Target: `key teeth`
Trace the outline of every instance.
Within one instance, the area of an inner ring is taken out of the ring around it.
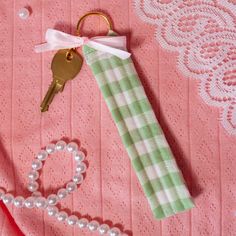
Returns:
[[[42,113],[48,111],[49,106],[48,108],[48,106],[44,107],[41,107],[41,111]]]

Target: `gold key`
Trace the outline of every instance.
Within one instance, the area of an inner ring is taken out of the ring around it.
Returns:
[[[66,82],[70,80],[74,79],[81,69],[83,61],[82,57],[73,49],[62,49],[64,50],[59,50],[55,55],[53,59],[51,64],[51,68],[53,76],[53,80],[41,104],[41,112],[43,112],[47,111],[54,97],[59,91],[62,92]]]

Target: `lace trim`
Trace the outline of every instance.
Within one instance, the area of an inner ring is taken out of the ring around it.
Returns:
[[[207,1],[189,0],[177,1],[179,0],[161,0],[157,1],[151,0],[134,0],[137,14],[144,22],[158,26],[155,35],[157,40],[164,49],[174,51],[179,53],[178,60],[178,68],[184,75],[190,78],[197,78],[200,82],[200,95],[207,104],[221,108],[221,123],[229,134],[236,135],[236,0]]]

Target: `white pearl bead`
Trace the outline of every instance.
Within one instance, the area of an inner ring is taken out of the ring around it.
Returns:
[[[37,159],[41,161],[43,161],[47,159],[48,155],[47,151],[43,150],[41,150],[37,155]]]
[[[89,221],[85,218],[81,218],[77,223],[77,225],[80,227],[78,228],[83,228],[87,227]]]
[[[103,235],[107,233],[109,231],[110,227],[106,224],[103,224],[99,226],[98,231],[101,235]]]
[[[5,191],[3,189],[0,189],[0,199],[1,201],[3,197],[5,193]]]
[[[24,203],[25,199],[21,196],[17,196],[14,200],[14,206],[18,208],[22,208],[24,205]]]
[[[58,190],[57,195],[59,199],[64,199],[67,195],[68,193],[66,189],[62,188]]]
[[[78,150],[78,145],[74,142],[72,142],[68,144],[67,147],[67,151],[72,153]]]
[[[8,193],[4,195],[2,199],[3,199],[4,204],[11,204],[13,202],[14,198],[12,194]]]
[[[96,220],[92,220],[92,221],[88,223],[87,227],[88,227],[90,231],[96,231],[99,226],[99,224]]]
[[[34,197],[38,197],[42,196],[42,193],[38,191],[34,191],[36,192],[33,192],[31,196]]]
[[[28,178],[33,181],[38,179],[39,178],[39,174],[38,171],[34,170],[31,170],[28,174]]]
[[[38,189],[39,185],[38,183],[34,181],[35,182],[32,182],[28,183],[28,189],[30,192],[34,192]]]
[[[84,162],[80,162],[82,163],[77,164],[76,168],[76,172],[80,173],[84,173],[85,172],[87,168]]]
[[[81,151],[77,151],[73,153],[74,159],[76,162],[82,162],[85,158],[85,154]]]
[[[72,215],[68,217],[67,220],[68,225],[72,225],[72,226],[76,224],[78,220],[78,217],[74,215]]]
[[[34,170],[38,170],[42,168],[42,162],[41,161],[36,159],[36,160],[33,161],[31,167],[32,165],[32,169]]]
[[[66,144],[67,143],[62,140],[61,140],[57,142],[55,147],[57,151],[61,151],[65,149],[66,145]]]
[[[66,212],[62,211],[58,213],[57,216],[57,220],[60,221],[65,221],[67,219],[68,215]]]
[[[74,182],[69,182],[68,184],[67,182],[66,189],[68,192],[69,193],[70,193],[76,190],[77,186]]]
[[[73,182],[77,184],[81,184],[83,180],[83,175],[79,174],[75,174],[77,175],[73,176]]]
[[[33,208],[34,207],[35,197],[30,197],[26,198],[26,199],[24,203],[25,207],[29,208]]]
[[[58,212],[58,208],[54,206],[49,206],[47,207],[48,215],[51,216],[56,216]]]
[[[109,236],[119,236],[120,234],[120,230],[116,227],[114,227],[110,229],[109,232]]]
[[[35,206],[38,208],[46,208],[48,206],[46,198],[42,197],[37,197],[35,201]]]
[[[23,8],[18,11],[18,15],[21,19],[25,20],[29,17],[30,13],[28,9],[27,8]]]
[[[47,153],[49,154],[53,154],[55,151],[55,145],[53,144],[49,144],[46,148]]]
[[[56,205],[58,201],[58,196],[56,194],[52,194],[48,196],[47,201],[48,205]]]

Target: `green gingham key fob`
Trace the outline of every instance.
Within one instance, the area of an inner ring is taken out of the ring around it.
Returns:
[[[113,54],[94,49],[87,45],[83,45],[83,52],[86,62],[91,69],[94,76],[97,82],[104,99],[118,130],[120,136],[129,156],[140,183],[148,200],[153,213],[156,218],[161,219],[189,209],[194,207],[191,197],[165,137],[165,136],[157,120],[140,80],[131,58],[125,59],[121,59]],[[101,16],[111,25],[108,18],[104,14],[98,13],[93,13]],[[110,30],[108,35],[116,37],[116,33]],[[78,31],[81,22],[84,18],[78,24]]]

